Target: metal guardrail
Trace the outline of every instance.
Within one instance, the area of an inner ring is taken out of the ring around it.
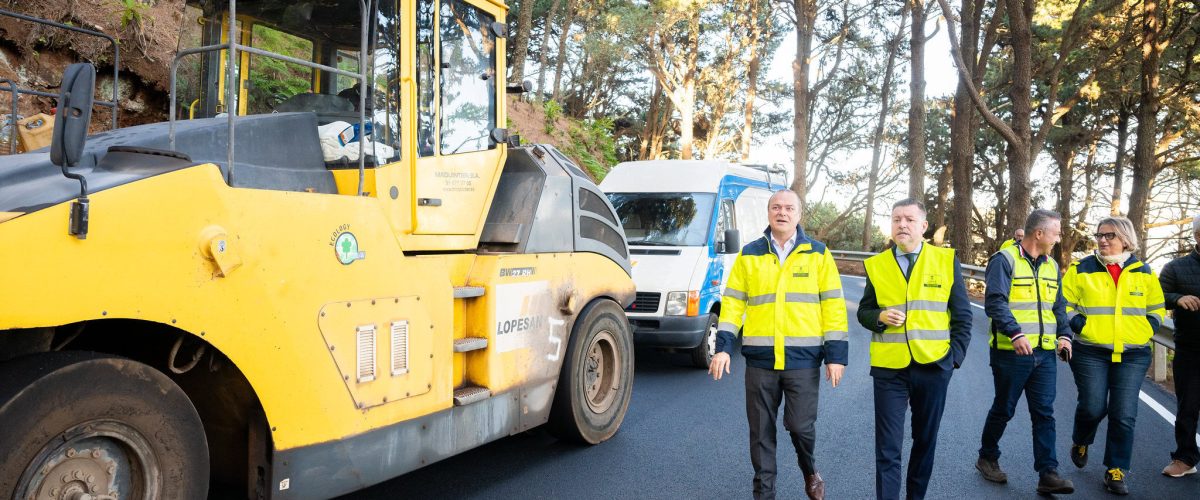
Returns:
[[[1169,317],[1151,339],[1154,344],[1164,349],[1154,347],[1154,357],[1150,371],[1155,381],[1160,382],[1165,381],[1167,372],[1167,365],[1168,351],[1173,351],[1175,347],[1173,322]],[[837,260],[861,262],[877,254],[874,252],[831,250],[831,254]],[[963,277],[967,279],[983,280],[985,275],[985,268],[971,265],[961,265]]]

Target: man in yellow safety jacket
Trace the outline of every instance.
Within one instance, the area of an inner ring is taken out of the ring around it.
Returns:
[[[892,209],[891,232],[896,248],[866,259],[867,281],[857,315],[859,323],[873,332],[870,353],[874,386],[876,460],[876,493],[879,500],[901,499],[901,455],[904,438],[905,411],[911,405],[913,441],[907,480],[907,498],[919,500],[925,497],[933,467],[937,437],[952,371],[961,365],[969,343],[972,313],[959,263],[952,249],[923,244],[923,235],[928,226],[925,208],[915,198],[896,202]]]
[[[745,382],[747,414],[750,430],[750,453],[754,470],[753,491],[755,499],[775,498],[776,458],[776,420],[780,402],[785,401],[784,426],[789,431],[805,481],[805,489],[809,499],[823,499],[824,483],[816,469],[813,455],[821,362],[826,364],[826,376],[834,388],[838,385],[848,358],[848,332],[847,315],[838,270],[830,252],[822,243],[808,238],[799,226],[800,204],[798,196],[792,191],[784,190],[774,193],[768,203],[769,226],[763,237],[744,246],[734,263],[722,301],[715,354],[709,366],[715,380],[730,372],[730,354],[739,330],[743,331],[742,354],[746,360]]]
[[[999,467],[1000,441],[1021,397],[1025,395],[1031,417],[1035,470],[1039,473],[1038,494],[1073,494],[1073,483],[1059,476],[1055,448],[1056,432],[1053,412],[1056,395],[1057,368],[1056,351],[1061,349],[1064,359],[1069,357],[1071,342],[1058,266],[1048,254],[1061,237],[1061,215],[1049,210],[1039,209],[1031,212],[1025,221],[1024,234],[1018,245],[1003,248],[990,258],[986,271],[985,312],[991,320],[991,337],[989,353],[994,385],[994,400],[985,420],[976,467],[987,481],[1007,483],[1007,474]]]

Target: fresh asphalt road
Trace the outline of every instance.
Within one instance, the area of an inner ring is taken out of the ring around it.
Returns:
[[[559,442],[538,429],[498,441],[346,497],[357,499],[430,498],[553,498],[557,499],[670,498],[750,498],[752,473],[747,444],[748,429],[744,413],[743,358],[735,354],[732,374],[715,382],[702,370],[688,366],[685,355],[638,349],[633,399],[622,427],[612,439],[594,447]],[[1029,415],[1023,399],[1001,442],[1001,465],[1009,475],[1008,485],[985,482],[974,469],[980,433],[993,393],[987,346],[987,321],[979,307],[975,308],[974,335],[965,364],[952,378],[928,499],[1004,499],[1036,497]],[[868,499],[874,496],[873,400],[868,355],[869,335],[854,319],[863,286],[862,278],[843,277],[851,328],[850,363],[840,386],[834,389],[822,381],[817,427],[816,460],[831,499]],[[1159,474],[1174,447],[1172,424],[1166,420],[1175,409],[1175,398],[1147,380],[1138,413],[1129,498],[1190,499],[1200,498],[1200,473],[1176,480]],[[1101,424],[1088,467],[1076,470],[1067,456],[1077,392],[1068,366],[1058,364],[1058,395],[1055,407],[1060,474],[1076,483],[1075,499],[1109,498],[1101,486],[1105,423]],[[803,483],[789,438],[779,425],[779,498],[804,498]],[[1162,406],[1162,414],[1149,405],[1148,400]]]

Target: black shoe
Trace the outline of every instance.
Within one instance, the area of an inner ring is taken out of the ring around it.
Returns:
[[[1088,458],[1088,447],[1085,445],[1072,445],[1070,449],[1070,457],[1072,462],[1076,467],[1081,469],[1086,466]]]
[[[1040,474],[1040,479],[1037,486],[1037,492],[1040,494],[1070,494],[1074,492],[1074,487],[1072,481],[1061,478],[1055,469],[1049,469]]]
[[[1125,474],[1120,468],[1113,468],[1106,471],[1104,478],[1104,484],[1106,491],[1120,496],[1128,495],[1129,491],[1125,482]]]
[[[1007,483],[1007,474],[1001,470],[997,460],[992,460],[980,457],[975,466],[986,480],[997,483]]]

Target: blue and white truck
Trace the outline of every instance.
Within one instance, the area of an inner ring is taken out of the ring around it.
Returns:
[[[782,169],[765,165],[749,165],[707,160],[654,160],[620,163],[599,184],[615,207],[628,239],[634,281],[637,287],[636,300],[626,309],[636,344],[690,353],[695,365],[707,367],[714,353],[716,329],[722,292],[734,260],[743,243],[753,240],[767,228],[767,204],[772,193],[786,186],[786,176]]]

